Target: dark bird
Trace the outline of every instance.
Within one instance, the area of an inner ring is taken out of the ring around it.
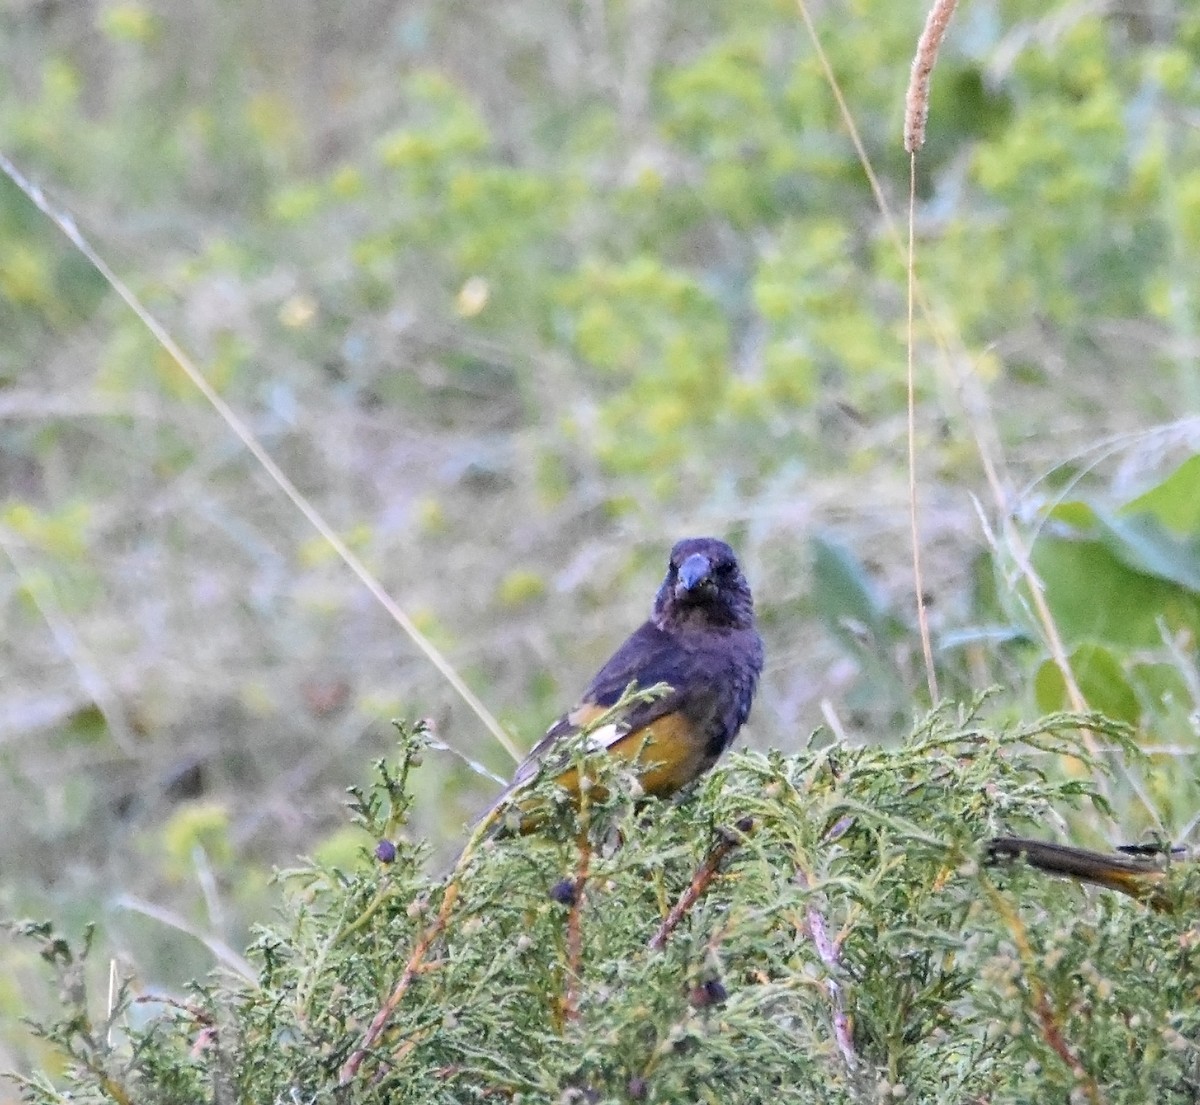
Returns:
[[[1021,860],[1040,871],[1117,891],[1138,899],[1161,911],[1170,911],[1173,904],[1163,885],[1171,863],[1187,858],[1187,850],[1180,848],[1135,845],[1124,847],[1115,852],[1101,852],[1041,840],[1002,836],[989,841],[984,852],[990,863]]]
[[[751,593],[732,548],[715,538],[692,538],[680,541],[672,549],[665,578],[655,596],[651,617],[626,640],[588,685],[579,704],[554,723],[517,769],[512,781],[482,820],[491,821],[544,767],[573,798],[579,797],[578,770],[565,761],[570,738],[600,720],[634,683],[641,690],[663,683],[671,689],[661,697],[633,704],[623,715],[594,729],[588,736],[588,748],[633,763],[635,774],[646,794],[662,797],[678,791],[710,769],[733,742],[748,716],[763,661],[763,645],[756,627]],[[531,831],[540,819],[527,802],[510,802],[521,810],[520,831]],[[556,753],[564,753],[562,766],[555,764]]]

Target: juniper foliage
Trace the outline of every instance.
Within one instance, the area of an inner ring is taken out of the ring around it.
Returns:
[[[19,1078],[29,1102],[387,1102],[800,1102],[827,1105],[908,1100],[933,1103],[1059,1101],[1194,1102],[1200,1094],[1200,943],[1193,909],[1157,914],[1132,901],[977,862],[982,841],[1000,831],[1045,831],[1058,810],[1102,803],[1086,772],[1062,770],[1063,762],[1090,765],[1079,737],[1084,727],[1111,744],[1125,736],[1102,718],[1060,715],[998,733],[970,709],[943,709],[894,748],[834,746],[816,739],[796,755],[736,753],[682,802],[639,804],[630,781],[610,771],[580,814],[559,805],[538,836],[489,838],[468,849],[452,873],[427,874],[428,848],[403,832],[427,735],[402,727],[397,762],[379,764],[374,788],[352,794],[352,815],[375,843],[355,871],[310,866],[282,873],[279,920],[260,930],[248,954],[259,974],[254,982],[215,975],[183,999],[125,992],[107,1023],[76,983],[64,989],[62,1020],[40,1028],[64,1053],[64,1079]],[[28,926],[63,977],[78,977],[78,956],[45,926]],[[1179,901],[1200,901],[1196,872],[1181,870]],[[550,780],[537,784],[547,803],[555,796]]]

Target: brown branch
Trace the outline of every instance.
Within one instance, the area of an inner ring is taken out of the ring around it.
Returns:
[[[582,926],[582,910],[590,868],[591,846],[586,835],[581,835],[579,843],[580,855],[573,886],[567,922],[566,956],[564,990],[561,1017],[563,1023],[578,1018],[579,985],[582,960],[583,937]]]
[[[825,984],[833,1010],[833,1024],[835,1040],[848,1071],[853,1073],[859,1065],[853,1042],[850,1018],[845,1009],[845,1004],[840,984],[831,976]],[[811,902],[806,908],[805,927],[822,962],[832,970],[838,967],[840,960],[840,942],[830,939],[824,917]],[[804,871],[797,869],[796,880],[801,886],[807,889],[811,883]]]
[[[1052,1007],[1044,985],[1033,969],[1036,957],[1023,922],[1013,904],[985,879],[983,883],[989,896],[1013,938],[1022,965],[1032,1001],[1032,1009],[1037,1021],[1043,1041],[1068,1067],[1092,1105],[1104,1105],[1105,1099],[1099,1085],[1086,1068],[1069,1043]]]
[[[155,993],[146,993],[137,996],[133,1000],[134,1004],[157,1004],[172,1008],[186,1014],[199,1024],[205,1026],[213,1024],[213,1018],[211,1014],[194,1003],[184,1001],[167,995]]]
[[[1092,1101],[1099,1103],[1098,1088],[1079,1059],[1071,1049],[1055,1016],[1044,988],[1035,982],[1033,986],[1035,1012],[1038,1018],[1043,1039],[1071,1070],[1076,1079],[1083,1087]]]
[[[478,824],[458,858],[447,883],[438,915],[420,936],[398,981],[387,999],[373,1018],[359,1045],[339,1070],[339,1086],[346,1086],[354,1079],[371,1048],[377,1043],[395,1010],[403,999],[414,978],[425,969],[425,959],[435,942],[445,930],[459,895],[461,879],[477,847],[487,836],[505,806],[501,804]]]
[[[735,832],[721,830],[717,841],[694,873],[690,883],[647,945],[650,950],[658,950],[663,948],[681,921],[703,895],[719,873],[722,862],[754,829],[753,819],[747,817],[738,821]]]
[[[377,1043],[393,1013],[403,999],[414,978],[421,970],[425,958],[433,944],[444,931],[458,896],[459,884],[455,877],[447,886],[439,912],[433,923],[424,931],[418,940],[402,973],[399,980],[386,1001],[373,1018],[359,1045],[339,1070],[339,1086],[346,1086],[353,1080],[371,1048]]]

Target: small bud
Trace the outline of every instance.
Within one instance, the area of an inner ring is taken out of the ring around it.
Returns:
[[[696,1009],[707,1008],[723,1004],[728,998],[727,990],[719,979],[710,979],[694,987],[689,991],[688,998],[690,1004]]]
[[[728,999],[728,991],[719,979],[711,979],[705,983],[705,990],[713,1004],[722,1004]]]
[[[552,900],[564,906],[573,906],[576,902],[576,889],[574,880],[568,878],[558,881],[550,890],[549,895]]]
[[[639,1076],[635,1076],[630,1078],[627,1084],[627,1095],[630,1100],[635,1102],[644,1100],[648,1091],[648,1085],[645,1079]]]
[[[397,850],[394,843],[385,839],[381,839],[378,843],[375,849],[375,858],[381,863],[386,864],[390,864],[395,861],[397,854]]]

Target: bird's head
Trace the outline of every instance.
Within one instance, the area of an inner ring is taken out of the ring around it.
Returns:
[[[680,540],[672,550],[666,575],[655,599],[653,619],[660,629],[669,630],[692,626],[712,628],[754,628],[753,598],[733,550],[724,541],[704,537]]]

